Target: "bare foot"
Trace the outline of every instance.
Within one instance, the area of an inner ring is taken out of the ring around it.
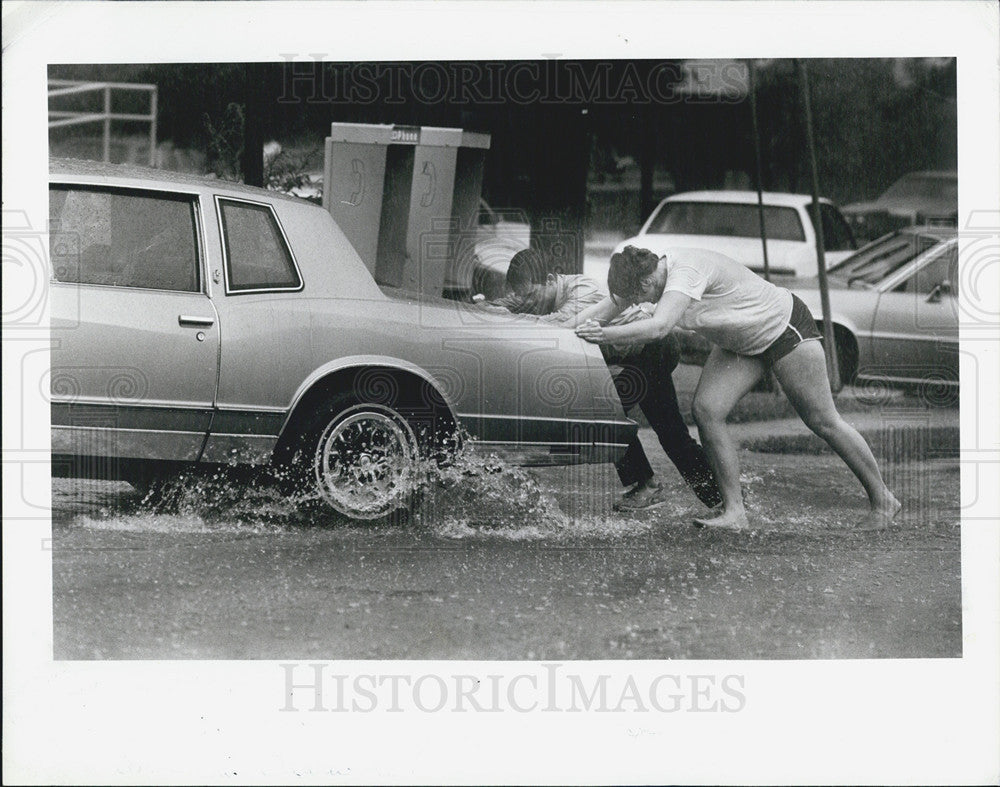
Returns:
[[[721,501],[708,508],[712,514],[722,513],[725,509],[725,504]],[[747,488],[742,488],[741,490],[742,502],[745,509],[749,502]]]
[[[708,518],[695,518],[693,521],[695,526],[701,527],[739,531],[749,530],[750,528],[745,512],[727,512],[723,511],[719,516]]]
[[[857,523],[856,528],[864,530],[873,530],[884,529],[888,527],[893,519],[899,512],[901,508],[901,504],[894,496],[890,496],[890,498],[886,503],[872,508],[867,515]]]

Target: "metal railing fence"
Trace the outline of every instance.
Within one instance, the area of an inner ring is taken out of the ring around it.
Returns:
[[[149,165],[154,168],[156,161],[157,111],[158,89],[156,85],[148,84],[105,82],[89,82],[51,78],[48,82],[50,103],[48,127],[53,128],[99,122],[103,123],[103,160],[110,163],[111,141],[111,121],[136,121],[149,123]],[[51,108],[51,99],[62,96],[84,94],[98,91],[103,92],[103,111],[57,110]],[[150,109],[148,114],[112,112],[112,94],[115,90],[148,92],[150,100]]]

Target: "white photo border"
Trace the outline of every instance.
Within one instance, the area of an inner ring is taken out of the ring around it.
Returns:
[[[47,347],[47,317],[43,303],[34,330],[4,331],[4,769],[6,781],[27,783],[471,783],[980,783],[1000,779],[998,661],[1000,629],[1000,484],[996,484],[1000,439],[995,403],[1000,389],[1000,349],[993,341],[974,341],[977,386],[962,387],[963,506],[962,553],[963,651],[962,659],[711,662],[574,662],[580,675],[630,674],[647,684],[661,674],[742,676],[745,707],[733,714],[547,713],[281,712],[285,676],[280,662],[53,662],[51,553],[38,546],[51,536],[50,524],[22,502],[48,498],[48,405],[41,397],[20,399],[16,382],[22,359]],[[958,57],[960,225],[977,215],[1000,236],[1000,84],[997,67],[998,11],[994,2],[583,2],[439,3],[225,2],[5,3],[3,10],[3,167],[5,231],[23,220],[28,228],[46,224],[46,70],[49,63],[252,62],[323,53],[331,60],[788,57]],[[532,662],[339,662],[336,670],[346,674],[529,674],[541,668]],[[14,276],[4,264],[4,288],[37,286]]]

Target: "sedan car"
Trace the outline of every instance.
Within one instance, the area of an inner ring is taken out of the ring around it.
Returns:
[[[765,271],[757,191],[701,191],[677,194],[666,198],[657,207],[635,237],[624,240],[615,249],[615,253],[628,245],[640,246],[661,255],[674,246],[709,249],[728,255],[758,273]],[[763,192],[764,222],[767,245],[769,271],[775,275],[806,277],[815,275],[818,269],[815,234],[811,216],[811,197],[807,195]],[[827,269],[849,256],[857,247],[849,226],[834,204],[821,198],[820,207]]]
[[[857,237],[866,241],[905,226],[922,225],[957,226],[957,173],[953,171],[921,171],[908,173],[897,180],[883,193],[873,201],[853,203],[844,207],[843,212]]]
[[[52,455],[54,473],[141,480],[170,467],[277,464],[301,488],[346,516],[363,519],[379,518],[406,505],[416,485],[422,457],[441,458],[461,433],[472,450],[494,451],[527,465],[616,461],[637,427],[624,414],[600,351],[568,331],[523,316],[487,314],[468,304],[381,289],[328,212],[303,200],[265,190],[178,174],[86,162],[56,161],[50,173]]]
[[[958,391],[958,242],[955,229],[914,227],[891,233],[869,244],[828,273],[831,315],[842,381],[875,380],[887,382],[926,385]],[[804,282],[791,290],[807,304],[818,322],[823,321],[817,282]]]

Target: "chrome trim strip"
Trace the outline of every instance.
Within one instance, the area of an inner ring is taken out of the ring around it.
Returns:
[[[953,343],[957,345],[959,340],[957,335],[953,338],[938,335],[916,334],[907,334],[876,332],[871,332],[867,335],[873,339],[884,339],[904,341],[922,341],[940,343]]]
[[[522,466],[548,467],[605,463],[613,463],[620,460],[626,450],[626,446],[585,446],[576,454],[551,454],[543,449],[529,446],[492,446],[479,444],[471,446],[469,450],[476,455],[491,452],[498,454],[508,462]]]
[[[267,414],[286,414],[290,408],[278,406],[256,405],[226,404],[228,405],[220,405],[215,408],[217,412],[248,414],[258,413]]]
[[[881,294],[888,294],[904,281],[912,276],[920,269],[934,261],[942,254],[946,254],[951,247],[958,245],[958,237],[945,240],[941,243],[935,244],[895,271],[872,288]]]
[[[213,432],[208,436],[211,438],[236,438],[242,440],[277,440],[280,435],[262,434],[248,434],[221,432]]]
[[[629,420],[618,420],[550,417],[473,413],[457,413],[456,417],[472,420],[477,419],[502,419],[522,421],[534,421],[560,423],[568,423],[586,425],[600,425],[629,426],[635,422]]]
[[[159,185],[145,185],[146,181],[139,176],[138,181],[133,178],[131,183],[109,182],[102,180],[94,181],[95,177],[101,178],[108,177],[114,179],[119,177],[110,172],[107,176],[96,175],[75,175],[63,173],[49,176],[49,186],[73,187],[78,186],[90,186],[98,188],[153,192],[169,194],[181,194],[187,196],[200,196],[202,191],[196,187],[186,186],[179,184],[175,186]],[[144,185],[137,185],[140,181]]]
[[[875,374],[866,374],[860,371],[855,377],[863,380],[882,381],[913,384],[916,383],[927,383],[936,385],[959,386],[961,381],[943,378],[905,377]]]
[[[288,408],[278,406],[250,405],[245,406],[237,405],[229,405],[214,407],[209,403],[199,404],[195,403],[177,402],[166,400],[114,400],[78,397],[69,398],[51,395],[49,403],[64,405],[97,406],[142,408],[168,407],[174,409],[185,409],[208,410],[221,413],[279,415],[283,415],[288,412]]]
[[[94,431],[103,433],[114,432],[138,433],[175,436],[180,435],[188,435],[200,437],[204,434],[200,431],[180,430],[146,429],[111,426],[87,426],[57,423],[51,425],[51,429],[86,431]]]
[[[201,290],[185,290],[163,289],[126,285],[104,284],[85,282],[66,282],[53,279],[48,283],[53,286],[60,286],[66,288],[85,288],[113,289],[119,291],[151,292],[156,293],[160,296],[183,296],[202,295],[208,298],[205,292]]]
[[[210,401],[202,403],[176,402],[165,400],[117,400],[80,397],[63,397],[52,394],[50,398],[50,404],[86,407],[90,406],[115,408],[154,409],[160,409],[167,408],[171,409],[194,410],[205,411],[208,415],[215,409]]]
[[[482,447],[499,446],[525,446],[553,448],[561,448],[588,449],[596,447],[627,448],[628,443],[622,443],[594,442],[578,443],[559,443],[527,441],[482,441],[473,439],[468,441],[468,445],[473,447],[478,446]]]

